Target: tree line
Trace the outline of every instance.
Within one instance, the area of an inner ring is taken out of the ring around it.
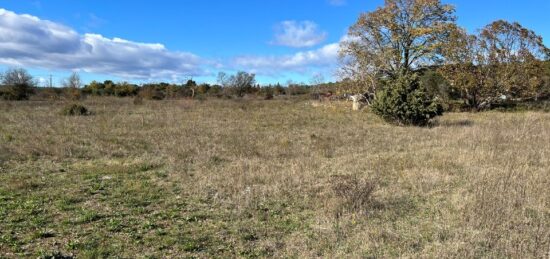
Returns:
[[[242,79],[230,78],[239,74],[243,77],[244,72],[231,75],[220,73],[217,84],[198,83],[193,80],[188,80],[184,83],[178,84],[162,82],[157,83],[135,84],[127,82],[116,82],[112,80],[106,80],[102,82],[94,81],[84,85],[78,74],[74,73],[61,82],[61,87],[38,87],[37,80],[23,68],[13,68],[0,74],[0,99],[9,100],[26,100],[33,96],[39,99],[79,99],[85,96],[143,97],[144,99],[157,100],[183,98],[203,98],[207,97],[224,98],[238,98],[248,94],[263,99],[271,99],[277,96],[303,96],[310,99],[321,99],[323,95],[333,94],[333,98],[342,99],[346,96],[357,92],[357,81],[347,78],[341,81],[324,83],[320,80],[313,80],[309,84],[288,82],[283,85],[279,83],[263,85],[249,83],[245,84],[234,82]],[[437,96],[445,109],[470,109],[467,92],[451,82],[441,74],[441,69],[450,69],[450,67],[432,66],[418,69],[419,83],[426,91],[429,96]],[[550,75],[550,62],[544,62],[543,66],[544,70],[540,77],[548,82]],[[543,100],[549,96],[548,92],[540,91],[535,99]],[[540,89],[549,89],[548,83],[546,86]],[[384,84],[381,79],[378,85]]]
[[[267,100],[279,95],[309,95],[317,100],[324,92],[338,97],[361,93],[371,106],[371,110],[388,120],[400,124],[424,125],[447,109],[458,106],[462,109],[478,111],[521,102],[546,100],[550,98],[550,50],[545,46],[541,36],[517,22],[498,20],[486,25],[472,35],[458,25],[454,7],[439,0],[385,0],[384,5],[371,12],[363,13],[351,27],[340,47],[340,81],[333,83],[325,83],[314,79],[310,85],[293,83],[259,86],[253,73],[241,72],[231,75],[219,73],[216,84],[197,84],[193,79],[181,84],[165,83],[152,83],[137,85],[125,82],[117,83],[109,80],[102,82],[94,81],[82,87],[79,75],[75,74],[63,81],[64,90],[37,88],[33,78],[23,69],[11,69],[2,74],[0,97],[10,100],[27,99],[33,94],[57,96],[61,93],[77,99],[84,95],[109,96],[138,96],[149,99],[218,97],[223,98],[241,98],[247,95],[261,96]]]
[[[340,73],[352,83],[346,85],[342,91],[351,91],[357,93],[364,93],[373,99],[372,106],[373,111],[389,121],[404,124],[424,125],[432,118],[442,114],[442,99],[447,99],[452,96],[461,100],[463,105],[473,110],[481,110],[495,107],[503,103],[518,102],[548,98],[550,94],[549,58],[550,51],[544,44],[541,36],[518,23],[501,20],[493,22],[482,28],[475,34],[470,34],[456,23],[455,7],[437,0],[386,0],[384,5],[371,12],[361,14],[356,23],[351,26],[346,39],[341,43],[340,56],[342,67]],[[437,85],[438,91],[430,91],[429,86]],[[439,90],[446,90],[447,96]]]
[[[73,73],[61,82],[61,87],[38,87],[38,83],[28,71],[22,68],[12,68],[0,74],[0,99],[9,100],[27,100],[32,96],[41,99],[59,99],[63,98],[74,99],[79,99],[85,96],[141,97],[145,99],[156,100],[183,98],[202,98],[206,97],[229,98],[241,98],[250,95],[270,100],[276,96],[284,95],[291,96],[312,94],[319,91],[313,90],[321,87],[328,88],[337,83],[320,83],[316,85],[288,82],[284,85],[279,83],[263,85],[257,83],[254,74],[240,71],[233,75],[219,72],[217,84],[199,83],[191,79],[181,84],[164,82],[154,83],[137,84],[126,82],[116,82],[112,80],[106,80],[102,82],[94,81],[84,85],[78,73]]]

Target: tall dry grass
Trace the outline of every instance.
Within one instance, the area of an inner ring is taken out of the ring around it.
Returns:
[[[259,256],[292,257],[524,257],[543,258],[549,254],[550,246],[550,115],[546,113],[454,113],[446,115],[432,128],[396,127],[384,123],[369,112],[350,112],[348,104],[336,103],[315,107],[305,102],[288,100],[256,101],[145,101],[143,105],[134,105],[131,99],[89,98],[83,103],[93,112],[93,116],[71,117],[58,115],[64,104],[53,102],[0,102],[0,254],[9,257],[45,255],[108,256],[141,256],[254,257]]]

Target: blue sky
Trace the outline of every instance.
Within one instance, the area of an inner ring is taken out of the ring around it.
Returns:
[[[86,1],[62,0],[0,0],[0,23],[0,68],[4,69],[11,66],[24,66],[38,77],[45,78],[52,73],[56,83],[72,71],[79,71],[85,81],[110,79],[136,82],[161,81],[180,82],[190,77],[203,82],[214,82],[218,71],[233,72],[240,70],[256,73],[259,83],[286,83],[289,79],[298,82],[307,82],[316,75],[321,74],[328,81],[334,79],[334,71],[337,66],[336,53],[339,40],[344,36],[348,27],[353,24],[361,12],[370,11],[383,4],[383,0],[215,0],[187,0],[177,1],[167,0],[145,1],[104,0]],[[550,28],[547,16],[550,12],[550,0],[513,1],[509,0],[456,0],[443,2],[455,5],[457,9],[458,23],[472,32],[496,19],[504,19],[518,22],[542,35],[548,45],[550,37]]]

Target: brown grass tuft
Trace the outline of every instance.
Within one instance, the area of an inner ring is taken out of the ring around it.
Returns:
[[[356,175],[344,175],[340,176],[331,176],[331,182],[337,204],[335,215],[338,219],[343,213],[350,212],[365,215],[369,205],[371,205],[373,198],[372,196],[376,188],[376,184],[366,179]]]

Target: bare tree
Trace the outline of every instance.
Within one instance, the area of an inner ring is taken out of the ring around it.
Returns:
[[[37,85],[33,78],[25,69],[19,68],[11,68],[13,69],[8,69],[2,76],[2,85],[10,86],[21,85],[33,86]]]
[[[66,88],[66,94],[70,99],[75,100],[79,100],[83,97],[79,89],[80,88],[82,83],[81,82],[80,76],[77,72],[73,72],[68,78],[62,81],[63,86]]]
[[[35,82],[33,78],[25,69],[19,68],[12,68],[3,73],[1,77],[1,84],[4,86],[0,90],[0,94],[4,99],[15,100],[23,100],[28,99],[29,95],[33,93],[33,87],[35,87],[37,83]]]
[[[77,72],[73,72],[68,78],[63,81],[63,86],[67,88],[72,88],[76,89],[81,88],[82,85],[80,76]]]
[[[310,84],[313,86],[318,86],[326,82],[324,76],[320,73],[315,73],[310,80]]]
[[[219,72],[217,76],[217,81],[221,86],[225,87],[229,87],[230,82],[229,81],[229,77],[226,73],[222,72]]]
[[[255,74],[240,71],[236,74],[230,76],[222,72],[219,73],[217,79],[219,84],[220,84],[228,91],[232,94],[242,97],[248,92],[248,90],[252,88],[256,81],[255,78]]]

